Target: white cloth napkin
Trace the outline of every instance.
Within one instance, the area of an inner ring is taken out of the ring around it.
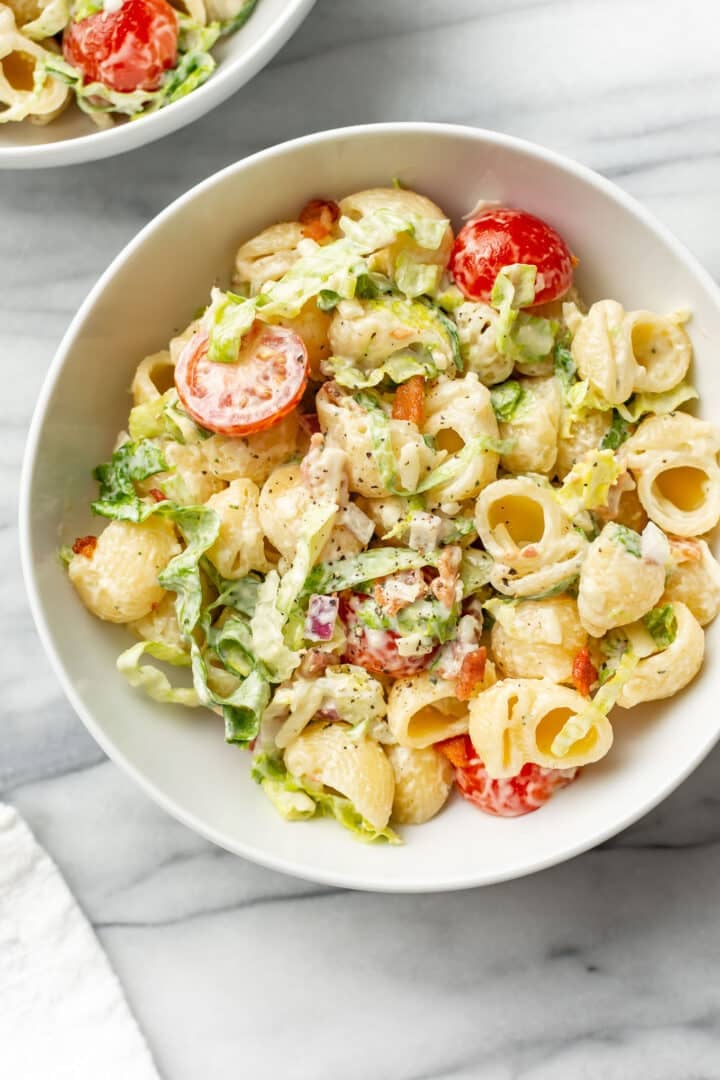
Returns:
[[[146,1043],[128,1007],[120,985],[98,941],[54,863],[36,841],[26,824],[12,807],[0,803],[0,1075],[13,1080],[159,1080]]]

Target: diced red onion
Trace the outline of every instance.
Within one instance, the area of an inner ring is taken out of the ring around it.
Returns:
[[[305,627],[305,636],[307,640],[328,641],[332,638],[338,611],[338,598],[333,596],[326,596],[313,594],[310,598]]]

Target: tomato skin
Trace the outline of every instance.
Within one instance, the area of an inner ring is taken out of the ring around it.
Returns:
[[[504,779],[491,779],[477,755],[468,736],[462,736],[466,741],[464,749],[464,764],[455,767],[455,776],[458,788],[463,796],[484,812],[498,817],[516,817],[535,811],[544,805],[554,793],[572,782],[580,772],[579,768],[562,770],[545,768],[534,764],[527,763],[516,776]],[[457,745],[457,740],[448,740],[454,744],[448,747],[448,756],[453,763],[463,760],[462,748]],[[441,751],[444,744],[438,744]]]
[[[85,83],[98,82],[116,92],[152,91],[158,88],[167,69],[174,67],[177,61],[178,27],[177,15],[167,0],[124,0],[120,9],[110,12],[101,11],[82,20],[69,23],[63,35],[63,52],[66,60],[83,73]]]
[[[368,598],[360,594],[352,593],[340,597],[339,615],[346,628],[347,640],[342,662],[359,665],[372,674],[384,674],[397,678],[415,674],[424,669],[431,660],[437,650],[424,655],[404,657],[400,655],[397,649],[398,634],[391,630],[370,630],[361,623],[357,614],[357,608]]]
[[[574,260],[572,254],[560,235],[544,221],[522,210],[502,208],[488,210],[464,226],[457,235],[450,258],[449,267],[459,288],[469,300],[489,302],[494,282],[500,270],[505,266],[518,263],[535,265],[537,269],[535,304],[547,303],[557,299],[566,293],[572,284]]]
[[[256,322],[243,339],[238,363],[214,363],[208,359],[208,338],[201,332],[196,333],[183,348],[175,368],[175,385],[182,404],[191,417],[201,426],[216,433],[240,437],[269,428],[294,409],[304,393],[308,377],[308,354],[302,339],[294,332],[284,327]]]

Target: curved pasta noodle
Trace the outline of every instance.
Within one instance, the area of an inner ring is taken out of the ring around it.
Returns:
[[[177,617],[174,593],[166,592],[160,602],[145,615],[129,624],[132,630],[146,641],[157,641],[180,650],[187,650],[187,644],[179,624]]]
[[[643,310],[630,312],[627,316],[631,345],[637,368],[633,390],[641,392],[661,393],[671,389],[681,382],[687,373],[692,357],[692,349],[688,336],[679,324],[670,318]]]
[[[160,486],[168,496],[185,505],[199,505],[205,503],[211,496],[225,487],[225,483],[213,474],[209,468],[202,444],[184,444],[171,441],[163,444],[163,455],[171,471],[155,475],[138,485],[139,490],[146,492],[152,488]]]
[[[155,604],[159,605],[166,593],[158,582],[158,575],[181,549],[172,525],[155,515],[141,524],[113,520],[99,536],[95,548],[90,557],[75,553],[68,567],[69,578],[89,611],[103,620],[118,623],[134,622],[148,615]]]
[[[390,298],[381,298],[367,301],[357,300],[344,300],[338,304],[329,327],[329,342],[334,356],[343,358],[365,371],[374,370],[396,353],[404,353],[419,348],[427,351],[438,371],[452,370],[454,362],[453,352],[449,337],[440,323],[428,317],[427,309],[418,303]]]
[[[467,703],[457,701],[454,681],[431,677],[427,672],[394,681],[389,693],[387,719],[390,730],[401,746],[422,749],[440,741],[466,732],[468,723]]]
[[[329,333],[332,316],[318,308],[314,298],[304,306],[298,315],[293,318],[279,318],[271,321],[290,330],[301,336],[308,354],[310,378],[319,381],[322,377],[322,364],[330,355],[331,350],[329,338]]]
[[[296,452],[299,434],[298,414],[294,411],[270,428],[244,437],[232,437],[216,434],[207,439],[201,444],[207,465],[213,476],[226,481],[249,479],[261,486],[276,468]]]
[[[666,588],[660,603],[670,603],[681,602],[688,607],[701,626],[705,626],[715,618],[720,611],[720,566],[704,540],[697,540],[684,544],[670,543],[673,560],[666,581]],[[686,548],[687,558],[675,558],[678,549]]]
[[[685,687],[698,673],[702,665],[704,654],[704,632],[699,622],[684,603],[677,601],[672,604],[677,624],[675,640],[664,650],[640,660],[631,676],[623,688],[617,702],[621,708],[631,708],[640,703],[671,697]]]
[[[567,686],[558,686],[546,678],[536,679],[503,679],[470,702],[469,735],[475,749],[491,778],[501,779],[517,775],[525,764],[532,763],[548,768],[575,768],[600,760],[610,749],[613,739],[612,729],[606,717],[599,716],[585,736],[577,742],[561,757],[554,754],[551,749],[554,738],[570,719],[585,709],[588,700]]]
[[[451,455],[459,454],[466,444],[478,437],[498,438],[498,428],[489,391],[479,380],[475,373],[469,373],[459,379],[441,379],[425,394],[423,434],[433,437],[436,448]],[[474,497],[496,477],[499,457],[493,450],[479,450],[456,476],[426,492],[427,506],[436,506],[442,503],[459,502]]]
[[[612,416],[610,411],[590,410],[580,418],[575,418],[570,409],[561,411],[557,452],[553,474],[559,479],[563,479],[577,461],[590,451],[597,449],[610,427]]]
[[[286,767],[293,776],[306,779],[313,785],[327,787],[350,799],[359,813],[377,829],[384,829],[391,815],[395,786],[393,770],[381,746],[366,737],[355,741],[347,736],[350,730],[348,724],[317,722],[310,725],[288,745],[284,757]]]
[[[482,491],[476,503],[475,524],[484,546],[496,562],[491,575],[491,583],[496,590],[506,595],[521,597],[539,596],[576,576],[587,549],[587,539],[572,527],[549,486],[541,485],[526,477],[515,477],[496,481]]]
[[[289,563],[294,557],[302,525],[302,518],[311,501],[310,491],[303,482],[299,465],[287,464],[274,470],[263,486],[259,501],[259,517],[262,528],[269,541]],[[340,557],[358,554],[364,547],[363,542],[344,524],[336,524],[320,555],[320,561],[330,561]]]
[[[387,209],[399,215],[415,215],[419,217],[440,220],[445,218],[443,211],[428,198],[416,192],[402,188],[374,188],[357,192],[342,199],[339,204],[341,214],[356,221],[377,210]],[[431,250],[420,247],[408,233],[400,234],[394,243],[373,253],[367,261],[371,269],[392,276],[398,256],[403,253],[416,262],[445,266],[449,258],[454,238],[449,223],[441,243],[437,249]]]
[[[679,412],[664,416],[654,416],[644,420],[622,448],[622,455],[635,477],[639,498],[650,519],[666,531],[682,537],[690,537],[711,531],[720,519],[720,470],[717,459],[720,443],[712,425],[687,414]]]
[[[317,393],[316,405],[320,427],[326,437],[326,446],[343,449],[348,456],[349,489],[371,499],[389,495],[376,463],[368,414],[349,394],[343,394],[336,383],[326,382]],[[415,425],[402,420],[390,420],[389,425],[399,486],[405,490],[413,490],[424,476],[438,463],[439,455],[427,445]]]
[[[466,302],[457,307],[453,312],[459,338],[461,354],[466,370],[475,373],[486,387],[505,381],[511,375],[514,364],[512,356],[498,352],[496,331],[497,313],[489,304]]]
[[[587,634],[580,621],[576,601],[567,595],[538,601],[522,601],[515,604],[501,603],[494,612],[496,619],[491,632],[491,644],[492,654],[505,676],[513,678],[540,678],[545,676],[555,683],[571,683],[573,678],[573,663],[577,654],[587,643]]]
[[[631,330],[621,305],[613,300],[603,300],[592,305],[587,315],[582,318],[572,340],[571,350],[572,356],[579,373],[611,405],[622,403],[632,394],[638,375],[638,366],[632,348]]]
[[[394,773],[395,785],[392,819],[399,824],[423,824],[436,815],[447,801],[453,784],[453,770],[448,758],[431,747],[417,749],[392,744],[385,749]]]
[[[162,350],[144,358],[136,369],[131,386],[133,401],[136,406],[159,398],[174,385],[174,373],[175,363],[170,354],[170,350]]]
[[[44,73],[44,65],[51,56],[51,52],[19,31],[16,26],[13,12],[10,7],[0,5],[0,104],[6,107],[0,111],[0,123],[28,119],[37,124],[48,123],[62,112],[70,100],[70,88]]]
[[[220,518],[220,527],[217,539],[207,552],[207,556],[223,577],[231,580],[243,577],[251,570],[264,571],[269,570],[269,563],[265,552],[263,531],[260,523],[258,503],[260,491],[251,480],[233,480],[227,488],[211,496],[206,505],[217,512]]]
[[[633,622],[639,619],[654,607],[663,593],[665,584],[665,567],[641,556],[640,537],[613,522],[606,524],[599,535],[590,546],[581,570],[578,594],[578,609],[583,626],[593,637],[601,637],[607,630]]]
[[[258,295],[265,283],[277,280],[285,274],[299,258],[298,245],[304,238],[303,228],[299,221],[276,224],[262,231],[240,247],[236,255],[233,282],[235,288],[248,286],[251,295]]]
[[[555,377],[527,379],[518,380],[526,396],[512,421],[499,423],[500,438],[511,440],[514,444],[511,450],[501,456],[502,467],[509,472],[548,474],[553,470],[558,455],[558,437],[561,417],[562,401],[560,386]]]

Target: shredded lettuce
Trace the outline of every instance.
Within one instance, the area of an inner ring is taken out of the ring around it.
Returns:
[[[182,407],[176,390],[172,387],[161,396],[147,401],[133,408],[129,415],[128,430],[132,441],[144,439],[157,438],[168,438],[182,444],[201,443],[212,433],[200,427],[192,420]]]
[[[256,300],[242,297],[230,292],[224,293],[213,287],[211,294],[211,302],[203,317],[202,323],[208,334],[208,358],[211,362],[236,363],[242,338],[248,331],[254,322],[256,313]]]
[[[433,563],[428,555],[409,549],[394,547],[372,548],[357,555],[319,564],[309,575],[302,588],[302,596],[308,596],[314,593],[325,594],[337,592],[382,577],[404,570],[421,568]]]
[[[580,712],[569,718],[563,727],[555,737],[551,746],[552,754],[560,758],[568,753],[574,744],[584,738],[590,731],[594,724],[606,717],[622,692],[623,688],[632,675],[639,661],[637,656],[628,647],[621,657],[615,671]]]
[[[405,251],[401,251],[395,262],[394,275],[397,288],[406,296],[411,299],[424,295],[432,295],[438,286],[442,275],[442,269],[439,265],[422,263],[414,259]]]
[[[382,365],[368,371],[361,370],[353,362],[341,357],[332,356],[324,362],[324,369],[342,386],[353,389],[365,389],[377,386],[388,377],[394,384],[399,384],[416,375],[420,375],[428,379],[437,378],[438,370],[429,355],[418,355],[408,352],[393,353]]]
[[[601,449],[617,450],[620,445],[627,440],[631,433],[631,430],[626,421],[615,408],[613,412],[611,425],[601,441],[600,446]]]
[[[526,392],[518,381],[510,379],[491,388],[491,403],[497,419],[503,422],[511,422],[515,417],[519,409],[525,401],[527,396]]]
[[[558,342],[555,347],[553,354],[553,364],[555,376],[559,381],[566,397],[569,390],[574,384],[576,380],[576,367],[570,350],[565,343]]]
[[[591,451],[575,463],[559,489],[554,489],[554,494],[568,516],[573,517],[581,511],[594,509],[607,505],[609,491],[623,470],[610,449],[603,449],[596,451]]]
[[[639,559],[643,556],[641,548],[642,540],[641,536],[634,530],[620,523],[615,523],[612,535],[612,539],[623,546],[628,553]]]
[[[190,666],[191,660],[188,652],[160,641],[140,641],[121,653],[116,662],[117,669],[126,677],[131,686],[141,689],[153,700],[164,703],[174,703],[196,708],[202,702],[194,688],[173,687],[165,674],[156,667],[140,663],[142,656],[147,653],[162,662],[177,666]]]
[[[258,0],[243,0],[240,7],[231,18],[220,23],[221,31],[221,36],[227,36],[236,32],[245,24],[257,5]]]
[[[502,268],[495,279],[490,300],[491,304],[498,312],[495,328],[497,351],[504,355],[511,356],[517,361],[537,361],[549,355],[553,348],[558,325],[555,321],[520,313],[519,309],[534,304],[537,267],[527,264],[513,264]]]
[[[699,397],[698,393],[689,383],[683,382],[677,386],[662,393],[639,393],[632,396],[627,403],[616,405],[617,411],[623,419],[631,423],[635,423],[644,415],[650,413],[661,415],[673,412],[684,404]]]
[[[486,452],[501,454],[508,453],[514,445],[514,440],[501,440],[488,436],[478,436],[468,441],[459,452],[450,456],[426,476],[415,490],[404,490],[399,485],[388,417],[379,398],[370,392],[360,392],[354,395],[356,401],[368,414],[371,439],[376,463],[384,485],[393,495],[410,496],[421,494],[448,482],[461,473],[478,454]]]
[[[253,669],[234,691],[228,696],[219,695],[212,691],[208,685],[208,672],[206,660],[200,648],[194,640],[191,644],[193,680],[201,705],[221,707],[225,723],[225,737],[227,742],[246,747],[257,737],[263,713],[270,700],[270,685],[259,669]]]
[[[199,564],[201,557],[216,540],[220,529],[220,516],[214,511],[206,506],[171,508],[167,514],[180,530],[187,545],[183,551],[172,559],[158,577],[159,585],[176,593],[176,611],[179,625],[185,636],[190,637],[199,621],[202,607],[202,585]]]
[[[366,214],[358,221],[342,215],[339,223],[340,229],[349,240],[353,241],[364,254],[368,254],[393,244],[400,234],[408,234],[418,246],[427,250],[437,250],[442,243],[450,223],[448,219],[433,219],[414,214],[402,215],[389,208],[381,207]]]
[[[302,250],[300,256],[280,280],[266,283],[261,294],[252,301],[257,307],[258,316],[262,318],[286,317],[292,318],[298,315],[306,303],[323,291],[332,291],[344,299],[354,298],[358,274],[367,273],[367,266],[357,245],[346,239],[340,239],[323,246],[307,239],[300,242]]]
[[[334,310],[337,305],[342,299],[340,294],[330,289],[321,289],[317,296],[316,302],[317,306],[321,311],[328,312]]]
[[[477,592],[489,583],[494,565],[493,559],[487,552],[472,548],[468,548],[463,551],[460,569],[460,574],[463,587],[463,596],[466,597]]]
[[[674,641],[677,634],[677,621],[672,604],[666,604],[653,609],[644,616],[642,620],[645,627],[652,637],[659,649],[667,649]]]
[[[279,813],[287,820],[307,819],[316,816],[331,816],[363,842],[383,841],[395,844],[400,843],[399,837],[390,827],[378,830],[360,814],[349,799],[310,785],[307,781],[293,776],[288,772],[280,756],[263,752],[254,758],[251,776],[261,786]]]
[[[113,453],[111,461],[97,466],[93,474],[99,485],[99,498],[90,505],[95,514],[115,519],[141,522],[157,510],[159,504],[141,499],[136,493],[134,484],[169,468],[160,449],[151,440],[141,439],[134,442],[129,440]]]

